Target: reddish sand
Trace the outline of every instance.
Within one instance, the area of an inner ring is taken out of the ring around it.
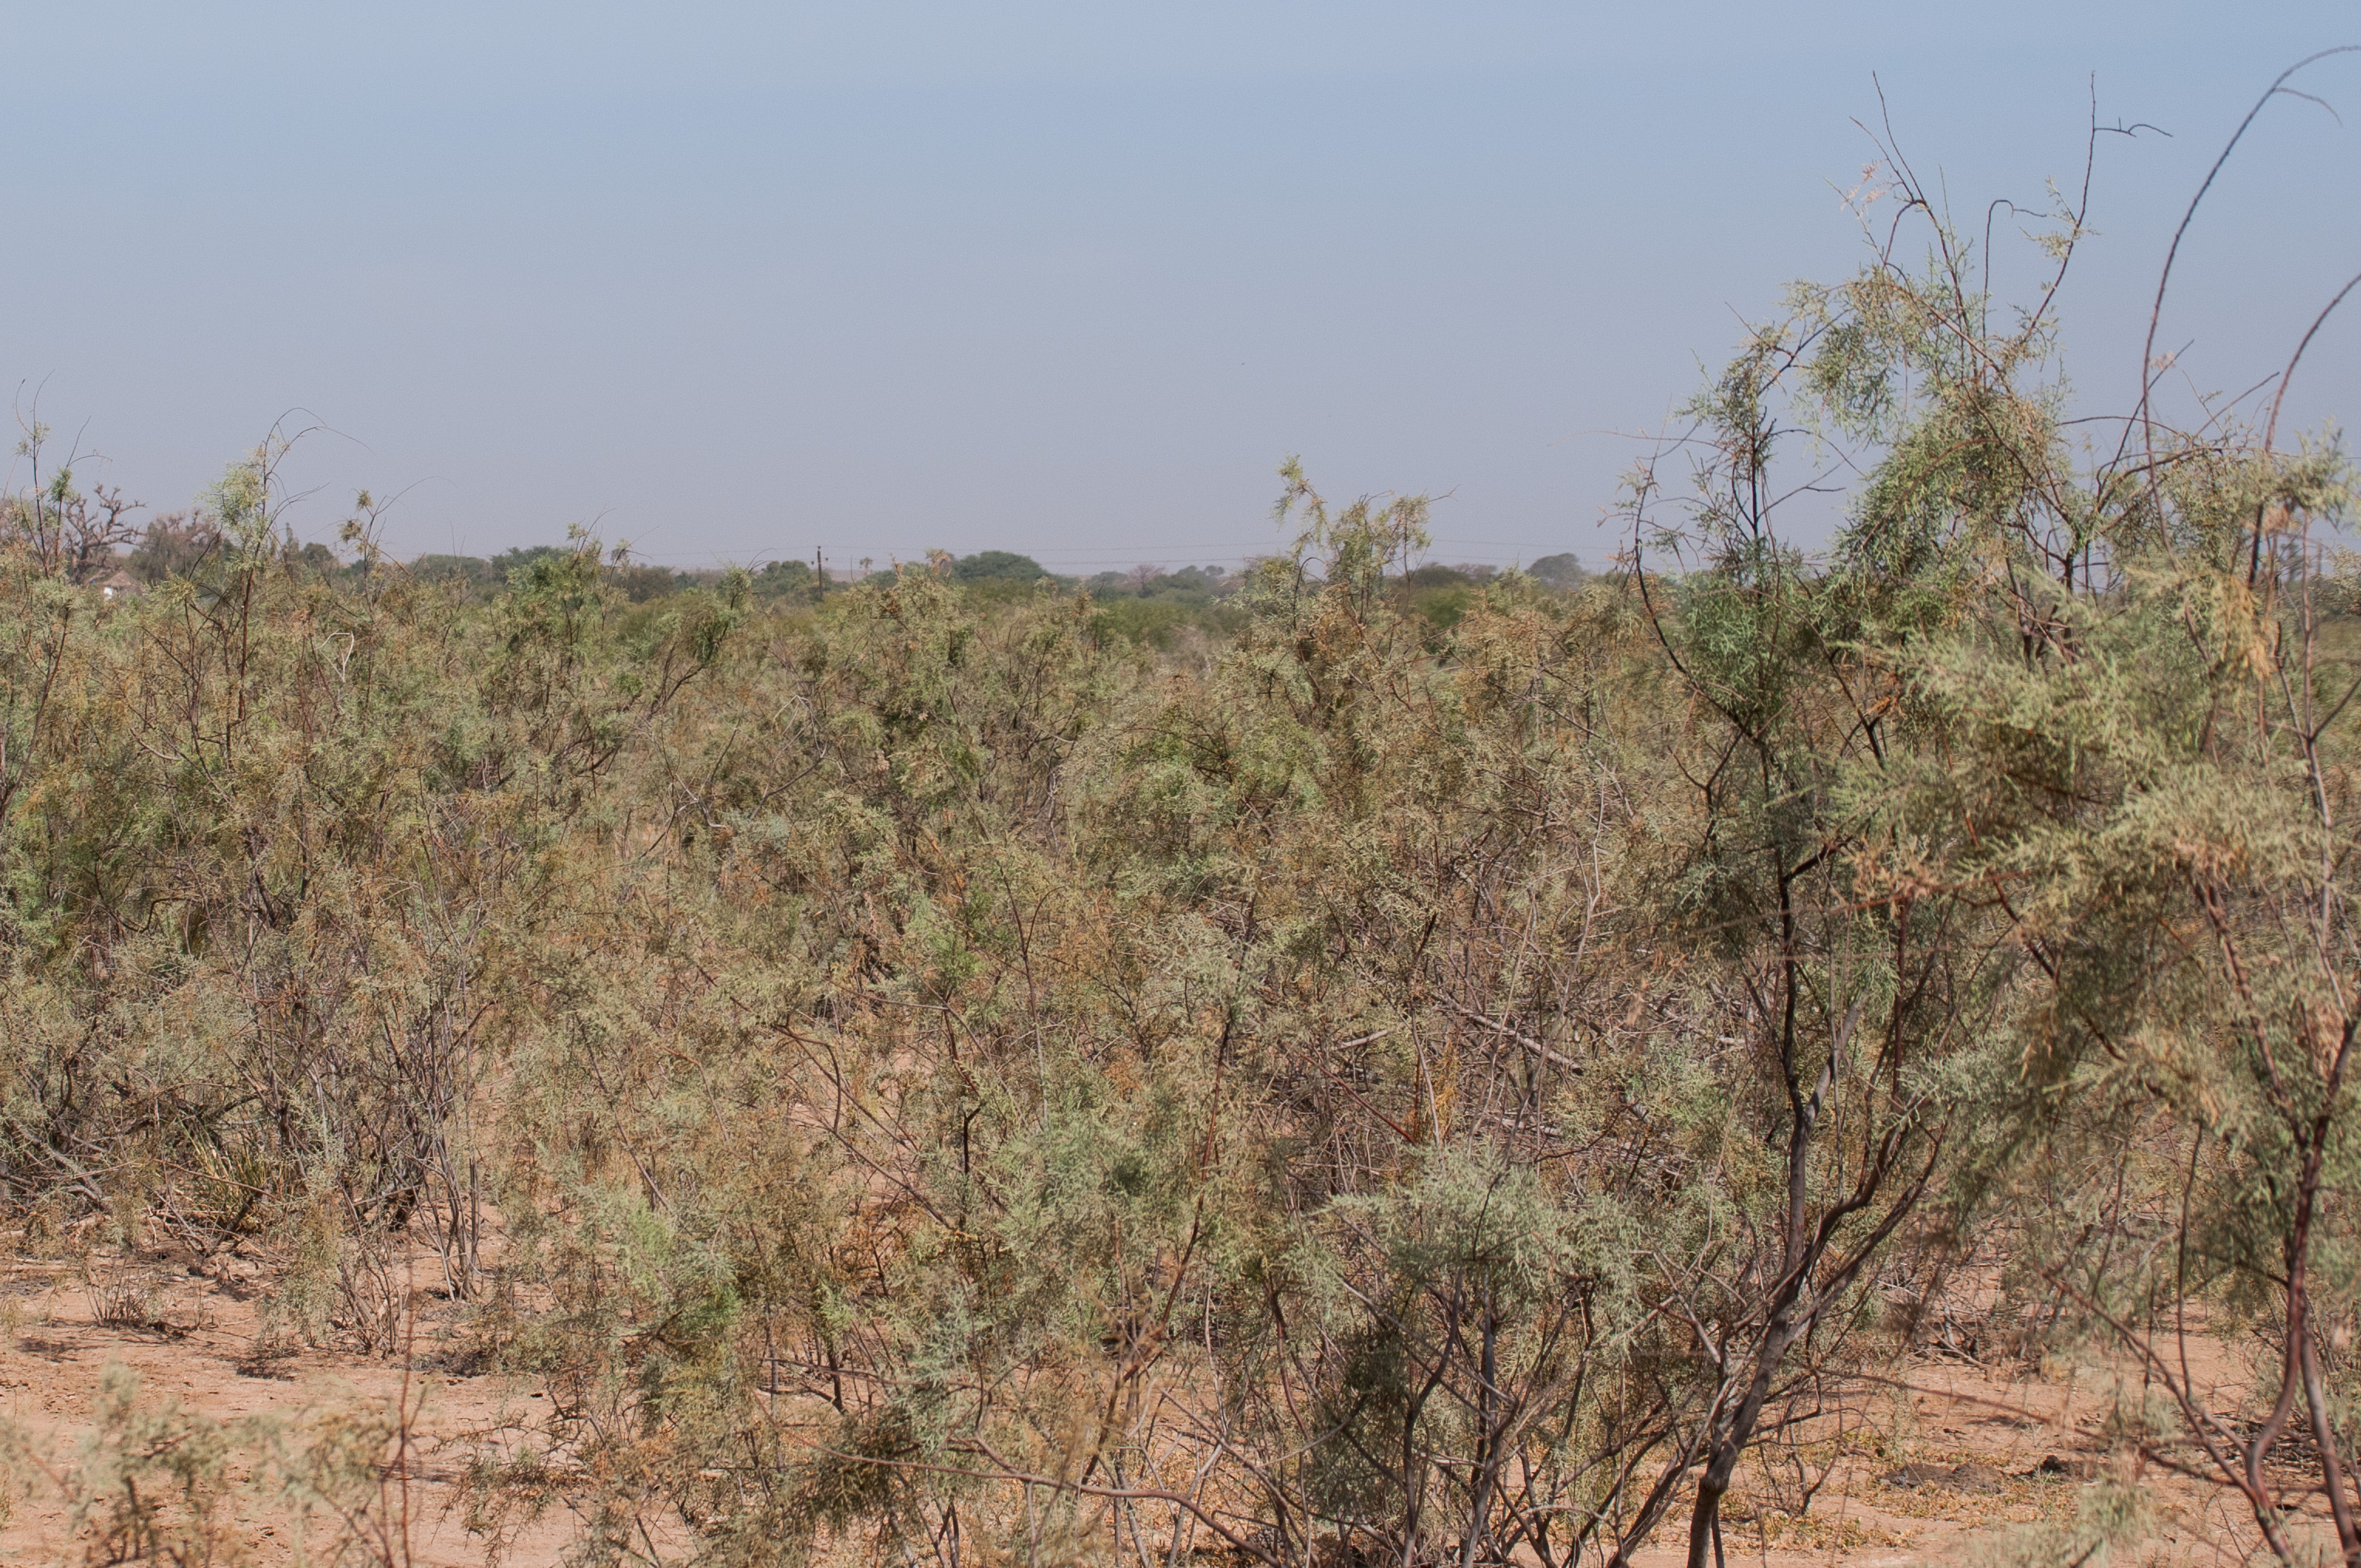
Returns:
[[[270,1277],[258,1262],[218,1259],[203,1275],[158,1255],[134,1260],[101,1256],[84,1272],[64,1263],[24,1261],[0,1265],[0,1406],[34,1454],[0,1541],[9,1562],[82,1563],[89,1533],[76,1540],[56,1479],[75,1463],[105,1366],[117,1362],[139,1374],[142,1403],[170,1401],[220,1421],[270,1416],[289,1421],[410,1398],[417,1412],[407,1459],[386,1480],[382,1516],[394,1521],[393,1563],[421,1566],[482,1563],[489,1544],[465,1529],[458,1486],[476,1441],[532,1412],[541,1394],[529,1384],[458,1370],[447,1354],[459,1318],[454,1306],[423,1294],[406,1365],[322,1350],[257,1358]],[[2123,1365],[2050,1366],[2045,1375],[1943,1359],[1915,1364],[1895,1385],[1856,1397],[1850,1410],[1773,1465],[1749,1464],[1728,1507],[1723,1547],[1729,1563],[1892,1568],[1922,1562],[1968,1563],[2003,1533],[2071,1522],[2103,1465],[2144,1487],[2151,1508],[2145,1540],[2109,1562],[2227,1563],[2244,1561],[2253,1530],[2235,1495],[2152,1470],[2136,1475],[2107,1450],[2103,1425],[2127,1385]],[[267,1568],[295,1560],[293,1509],[246,1491],[223,1532],[230,1558]],[[561,1561],[572,1525],[561,1509],[513,1545],[505,1560],[520,1568],[545,1568]],[[2216,1344],[2196,1341],[2197,1376],[2225,1398],[2236,1391],[2236,1369]],[[1640,1560],[1646,1568],[1680,1562],[1683,1519],[1675,1518]],[[110,1291],[139,1297],[145,1323],[100,1321]],[[1796,1511],[1802,1484],[1820,1477],[1807,1511]],[[317,1521],[307,1538],[315,1561],[323,1538]]]
[[[500,1378],[441,1369],[440,1346],[457,1315],[450,1306],[423,1294],[408,1365],[315,1349],[257,1357],[270,1279],[258,1264],[221,1258],[200,1277],[183,1264],[101,1258],[89,1279],[66,1264],[22,1260],[0,1266],[0,1411],[31,1446],[33,1464],[0,1538],[0,1553],[17,1563],[79,1563],[89,1535],[75,1540],[54,1477],[75,1464],[77,1448],[92,1429],[103,1370],[116,1362],[138,1374],[142,1405],[176,1401],[187,1411],[226,1423],[260,1417],[291,1421],[334,1410],[390,1409],[405,1398],[415,1414],[406,1460],[390,1467],[379,1513],[391,1524],[392,1560],[422,1568],[482,1563],[489,1543],[465,1530],[456,1487],[477,1433],[486,1431],[537,1394]],[[295,1560],[295,1510],[245,1493],[223,1544],[261,1568]],[[568,1530],[555,1519],[538,1527],[503,1559],[520,1568],[557,1563]],[[103,1323],[100,1310],[110,1291],[139,1299],[145,1323]],[[324,1519],[304,1531],[314,1562],[335,1532]],[[233,1461],[232,1475],[243,1478],[246,1465]]]

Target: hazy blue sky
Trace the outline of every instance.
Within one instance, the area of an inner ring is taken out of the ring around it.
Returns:
[[[1296,451],[1326,491],[1448,490],[1436,518],[1444,559],[1609,553],[1598,514],[1648,429],[1793,276],[1842,273],[1861,245],[1832,189],[1858,179],[1879,76],[1907,149],[1967,213],[2080,172],[2092,72],[2103,118],[2156,122],[2172,137],[2103,138],[2092,243],[2066,307],[2078,382],[2094,406],[2122,403],[2164,237],[2225,134],[2270,75],[2308,50],[2361,38],[2361,5],[2000,1],[1981,5],[1292,3],[498,4],[7,2],[0,5],[8,234],[0,259],[0,375],[110,461],[104,477],[157,505],[181,504],[283,414],[334,429],[303,444],[291,471],[319,493],[297,517],[324,536],[357,487],[403,493],[389,537],[401,553],[551,541],[583,521],[669,563],[1015,547],[1066,570],[1233,559],[1269,546],[1274,465]],[[2318,305],[2361,263],[2361,63],[2334,61],[2306,79],[2348,115],[2282,102],[2240,154],[2193,234],[2164,337],[2202,387],[2242,387],[2274,369]],[[2290,405],[2312,422],[2352,406],[2361,311],[2317,344]]]

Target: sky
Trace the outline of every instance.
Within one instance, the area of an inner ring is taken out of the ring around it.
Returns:
[[[1620,4],[1285,0],[861,0],[861,4],[0,1],[0,126],[11,212],[0,257],[0,378],[94,478],[162,509],[183,506],[270,430],[305,433],[285,463],[297,532],[329,540],[361,488],[384,499],[389,549],[487,554],[587,529],[678,567],[826,554],[831,567],[993,547],[1026,551],[1060,572],[1235,561],[1273,548],[1277,465],[1296,453],[1323,494],[1433,494],[1436,559],[1504,564],[1566,551],[1604,563],[1620,475],[1793,278],[1839,279],[1866,255],[1839,193],[1858,182],[1880,115],[1961,215],[2081,181],[2091,116],[2159,129],[2100,139],[2089,240],[2062,300],[2069,366],[2086,408],[2126,405],[2165,242],[2227,135],[2272,76],[2307,52],[2361,38],[2352,3]],[[2189,394],[2268,377],[2361,258],[2361,56],[2322,62],[2257,122],[2189,231],[2160,336]],[[2360,306],[2322,331],[2290,392],[2288,418],[2316,429],[2354,408]],[[2002,219],[1994,287],[2022,293],[2038,260]]]

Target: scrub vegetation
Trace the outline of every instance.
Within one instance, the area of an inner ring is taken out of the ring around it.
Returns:
[[[1808,1447],[1935,1338],[2026,1361],[2105,1343],[2147,1373],[2111,1429],[2121,1464],[2081,1524],[2001,1546],[2028,1561],[2087,1561],[2136,1522],[2139,1468],[2195,1475],[2239,1500],[2253,1551],[2290,1562],[2360,1552],[2356,1091],[2356,584],[2330,546],[2350,500],[2342,451],[2228,403],[2183,431],[2146,402],[2109,423],[2070,423],[2052,302],[2082,226],[2064,203],[2037,238],[2048,280],[2011,310],[1898,158],[1868,264],[1757,327],[1629,493],[1620,566],[1587,576],[1566,556],[1490,576],[1429,565],[1423,500],[1328,501],[1290,465],[1279,512],[1291,543],[1250,569],[1065,583],[998,552],[824,584],[800,563],[654,584],[587,538],[483,564],[384,559],[365,498],[337,558],[291,545],[269,447],[136,544],[145,594],[100,600],[56,520],[93,515],[67,470],[16,502],[0,603],[0,1189],[27,1247],[252,1248],[280,1261],[270,1332],[401,1358],[413,1289],[463,1303],[465,1354],[551,1396],[469,1478],[487,1551],[552,1509],[571,1511],[584,1563],[1620,1563],[1648,1543],[1716,1562],[1732,1489],[1790,1473],[1808,1510]],[[107,1527],[143,1552],[227,1508],[203,1446],[115,1385],[98,1485],[166,1464],[176,1479]],[[1780,499],[1837,488],[1842,521],[1824,551],[1792,543]],[[368,1465],[277,1439],[314,1497],[346,1496]],[[2187,1372],[2199,1327],[2251,1372],[2235,1401]]]

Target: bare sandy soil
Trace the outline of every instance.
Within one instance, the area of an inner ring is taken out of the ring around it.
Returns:
[[[258,1419],[300,1431],[306,1423],[353,1412],[390,1421],[399,1409],[412,1412],[408,1443],[388,1449],[385,1483],[357,1520],[316,1511],[309,1519],[255,1475],[253,1445],[240,1445],[226,1466],[234,1486],[225,1497],[219,1563],[279,1563],[335,1560],[338,1537],[377,1535],[377,1559],[429,1568],[485,1563],[489,1545],[465,1528],[459,1484],[477,1442],[543,1395],[509,1380],[464,1371],[445,1354],[456,1310],[423,1294],[408,1355],[390,1363],[309,1347],[280,1354],[262,1336],[272,1279],[260,1265],[220,1258],[204,1274],[160,1260],[104,1259],[90,1274],[63,1263],[22,1260],[0,1264],[0,1409],[21,1441],[16,1497],[0,1537],[0,1557],[27,1563],[80,1563],[89,1556],[97,1531],[73,1527],[67,1487],[93,1431],[104,1373],[115,1365],[137,1373],[142,1407],[169,1405],[248,1433]],[[514,1545],[503,1560],[520,1568],[556,1564],[568,1531],[554,1519]]]
[[[453,1355],[457,1310],[424,1296],[408,1354],[388,1363],[320,1349],[259,1355],[272,1281],[259,1264],[218,1259],[204,1272],[153,1258],[104,1260],[93,1268],[29,1259],[0,1264],[0,1409],[20,1438],[15,1503],[0,1533],[0,1559],[36,1564],[92,1562],[97,1530],[71,1515],[69,1494],[110,1365],[137,1373],[143,1407],[166,1405],[231,1425],[260,1418],[297,1428],[342,1412],[412,1410],[410,1434],[357,1528],[381,1532],[368,1561],[436,1566],[483,1563],[489,1546],[466,1528],[460,1482],[478,1442],[531,1415],[540,1389],[473,1371]],[[2043,1528],[2069,1528],[2113,1475],[2139,1488],[2147,1515],[2140,1543],[2112,1563],[2226,1563],[2244,1562],[2252,1533],[2235,1497],[2153,1470],[2137,1475],[2108,1449],[2106,1419],[2130,1387],[2120,1365],[2004,1370],[1943,1358],[1912,1365],[1896,1383],[1743,1473],[1726,1510],[1725,1561],[1781,1568],[1899,1568],[1915,1563],[1971,1564]],[[240,1451],[225,1501],[217,1563],[333,1561],[335,1539],[357,1526],[300,1510],[258,1481],[253,1454]],[[514,1543],[504,1561],[523,1568],[559,1563],[571,1530],[561,1512]],[[1673,1519],[1640,1560],[1643,1568],[1680,1563],[1684,1519]],[[2237,1371],[2216,1345],[2200,1343],[2201,1375],[2233,1391]]]
[[[1724,1556],[1729,1564],[1903,1568],[1903,1564],[2070,1563],[2096,1539],[2087,1523],[2129,1500],[2139,1521],[2127,1536],[2090,1559],[2115,1564],[2246,1564],[2260,1541],[2239,1494],[2136,1461],[2115,1438],[2125,1411],[2158,1403],[2131,1356],[2099,1356],[2073,1365],[1986,1365],[1961,1355],[1923,1357],[1900,1369],[1891,1384],[1830,1421],[1815,1422],[1804,1442],[1760,1447],[1725,1505]],[[2191,1384],[2216,1412],[2231,1412],[2249,1392],[2246,1369],[2217,1341],[2192,1331],[2184,1345]],[[1684,1563],[1686,1535],[1685,1512],[1636,1560],[1644,1568]],[[1798,1507],[1805,1486],[1817,1484],[1807,1508]],[[2325,1508],[2308,1528],[2325,1530]]]

